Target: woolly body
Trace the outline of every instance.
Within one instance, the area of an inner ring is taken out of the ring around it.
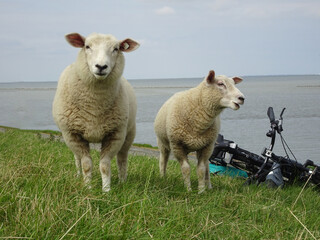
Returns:
[[[101,151],[100,170],[103,182],[103,191],[110,191],[111,176],[110,161],[117,154],[117,158],[119,173],[119,177],[122,182],[126,179],[128,151],[135,137],[136,98],[133,89],[126,79],[122,77],[124,66],[124,58],[122,51],[128,50],[128,42],[135,46],[132,50],[136,49],[139,45],[132,40],[117,41],[112,35],[93,34],[86,38],[78,34],[70,34],[66,36],[68,42],[77,47],[81,47],[76,62],[68,66],[61,74],[53,104],[53,116],[56,123],[63,135],[65,142],[75,155],[76,165],[80,175],[81,166],[85,181],[88,185],[91,179],[92,165],[89,146],[90,142],[101,142]]]
[[[180,163],[185,184],[188,190],[191,190],[190,177],[190,168],[187,157],[188,153],[195,151],[197,152],[198,164],[197,169],[199,184],[199,192],[204,191],[206,185],[211,188],[209,173],[208,159],[213,150],[214,144],[220,129],[220,113],[227,107],[237,110],[244,101],[243,95],[234,85],[242,80],[238,77],[232,78],[228,78],[225,76],[219,76],[215,77],[214,71],[210,71],[208,76],[197,87],[181,92],[177,93],[164,103],[157,114],[154,125],[160,151],[160,171],[161,175],[165,175],[168,158],[171,150]]]

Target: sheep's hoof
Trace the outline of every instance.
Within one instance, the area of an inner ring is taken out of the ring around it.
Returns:
[[[207,186],[205,185],[207,184],[203,184],[202,186],[202,184],[198,186],[198,194],[200,194],[204,192],[205,192]]]
[[[85,184],[84,187],[85,189],[89,190],[93,189],[92,188],[91,184]]]
[[[90,179],[85,178],[84,181],[85,187],[88,189],[92,189],[91,183]]]
[[[160,174],[160,179],[162,179],[166,180],[167,179],[167,175],[165,174]]]
[[[166,172],[162,170],[160,170],[160,177],[162,178],[166,177]]]
[[[119,176],[119,181],[121,184],[126,182],[127,176]]]
[[[198,190],[198,194],[201,194],[205,192],[205,188],[202,188]]]
[[[103,193],[107,193],[112,189],[109,187],[102,187],[102,191]]]

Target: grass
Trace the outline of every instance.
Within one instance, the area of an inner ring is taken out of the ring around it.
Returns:
[[[158,149],[158,147],[150,145],[151,144],[146,144],[134,143],[133,145],[138,147],[147,148],[154,149]]]
[[[39,131],[41,130],[25,129],[21,129],[10,127],[0,125],[0,128],[7,130],[19,130],[21,132],[26,132],[39,134],[42,133],[60,136],[62,136],[61,132],[52,130],[43,130]]]
[[[83,184],[83,180],[77,177],[72,153],[63,143],[41,139],[33,132],[9,129],[4,133],[0,133],[0,239],[320,239],[319,192],[310,187],[305,188],[300,196],[301,186],[290,186],[283,189],[274,190],[255,186],[243,187],[243,180],[217,176],[212,177],[213,189],[201,195],[197,194],[197,181],[195,166],[193,166],[191,179],[194,192],[187,193],[184,187],[179,166],[175,160],[168,163],[168,176],[164,180],[159,176],[157,159],[130,155],[127,183],[119,184],[115,160],[112,164],[112,190],[107,194],[101,194],[101,180],[98,168],[99,155],[97,151],[92,151],[94,166],[93,188],[89,190]]]

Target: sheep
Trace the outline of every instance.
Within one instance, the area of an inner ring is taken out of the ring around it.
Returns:
[[[209,158],[213,150],[216,139],[220,129],[220,113],[226,108],[230,108],[237,111],[244,102],[244,95],[234,86],[243,80],[239,77],[229,78],[225,76],[215,76],[215,73],[212,69],[207,76],[198,86],[185,91],[176,93],[163,104],[156,116],[154,124],[154,128],[157,138],[158,145],[160,152],[159,166],[161,177],[165,176],[169,155],[172,150],[174,156],[180,164],[185,186],[191,192],[190,173],[190,167],[187,155],[191,152],[196,152],[198,162],[197,165],[198,187],[199,194],[205,191],[206,185],[208,189],[212,189],[209,173]]]
[[[126,79],[122,77],[125,60],[122,52],[130,52],[137,49],[140,45],[135,41],[129,38],[122,41],[117,40],[114,36],[94,33],[85,38],[77,33],[71,33],[65,36],[66,40],[74,47],[81,49],[75,62],[64,69],[60,77],[53,103],[53,108],[52,112],[54,120],[61,131],[66,144],[70,149],[73,152],[78,175],[81,175],[81,168],[85,184],[91,189],[90,183],[92,176],[92,162],[89,143],[101,143],[100,162],[99,167],[102,179],[102,191],[106,192],[110,191],[111,178],[111,161],[116,154],[117,158],[118,173],[120,182],[125,182],[127,175],[127,164],[128,152],[134,140],[136,129],[136,98],[132,87]]]

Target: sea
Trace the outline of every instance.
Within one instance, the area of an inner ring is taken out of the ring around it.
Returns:
[[[243,82],[237,85],[239,89],[245,96],[245,102],[238,111],[225,109],[221,115],[221,133],[227,139],[236,142],[238,146],[255,153],[260,154],[263,148],[269,146],[271,140],[266,135],[270,127],[267,110],[270,106],[274,108],[275,117],[278,118],[282,109],[286,108],[283,115],[283,129],[282,136],[299,162],[303,162],[308,158],[320,164],[320,75],[293,75],[283,76],[243,76]],[[52,119],[52,104],[58,82],[15,82],[13,83],[0,83],[0,125],[25,129],[48,130],[59,130]],[[135,142],[157,146],[156,138],[153,128],[153,123],[156,115],[163,103],[175,93],[189,89],[198,85],[204,78],[189,78],[185,79],[137,79],[129,80],[135,90],[138,106],[137,119],[137,131]],[[279,155],[285,154],[281,140],[277,137],[274,152]]]

